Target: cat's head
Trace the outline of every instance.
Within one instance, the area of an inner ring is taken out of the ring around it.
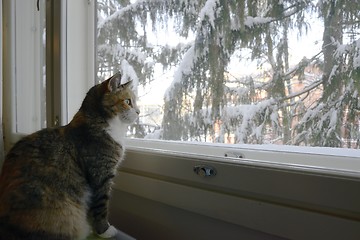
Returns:
[[[104,110],[108,113],[110,118],[119,118],[120,121],[125,124],[132,124],[138,117],[140,113],[139,109],[136,102],[136,96],[132,88],[132,81],[122,84],[121,83],[121,76],[120,71],[105,81],[101,84],[105,90],[104,95],[102,99],[102,103]]]

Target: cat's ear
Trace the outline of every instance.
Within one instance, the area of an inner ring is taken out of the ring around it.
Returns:
[[[108,89],[110,92],[117,91],[121,86],[121,79],[122,77],[120,72],[117,72],[116,74],[111,77],[110,78],[108,81]]]
[[[121,85],[120,87],[124,89],[127,88],[129,88],[132,84],[132,80],[129,81]]]

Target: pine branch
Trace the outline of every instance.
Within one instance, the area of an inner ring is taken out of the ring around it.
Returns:
[[[283,102],[290,99],[294,98],[309,92],[314,89],[321,85],[323,82],[321,78],[311,84],[300,91],[296,93],[291,94],[281,99],[279,99],[279,102]]]

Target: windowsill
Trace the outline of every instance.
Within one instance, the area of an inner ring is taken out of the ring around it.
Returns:
[[[350,176],[359,178],[360,168],[360,163],[359,150],[349,149],[318,147],[310,147],[279,145],[260,145],[238,144],[232,145],[208,143],[187,142],[137,139],[132,139],[128,138],[126,141],[126,148],[130,151],[155,152],[159,154],[179,156],[204,159],[205,160],[210,159],[217,162],[225,162],[235,164],[241,164],[302,171],[314,172],[342,176]],[[240,159],[238,156],[242,156]]]
[[[134,139],[126,139],[127,151],[125,160],[115,181],[114,190],[129,193],[144,199],[155,201],[163,204],[259,231],[292,239],[338,239],[343,238],[352,239],[359,234],[360,207],[359,206],[360,196],[358,192],[360,181],[360,159],[356,156],[357,150],[339,149],[325,149],[285,146],[202,144],[195,143]],[[194,173],[194,166],[205,165],[216,168],[217,176],[209,177],[203,177]],[[245,158],[224,157],[223,154],[232,152],[241,153]],[[320,222],[322,227],[316,227]]]

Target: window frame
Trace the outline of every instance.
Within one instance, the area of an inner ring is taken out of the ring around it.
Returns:
[[[93,48],[95,41],[95,29],[93,28],[96,16],[95,11],[95,1],[73,1],[63,0],[61,1],[46,1],[44,5],[46,13],[46,109],[47,128],[67,124],[78,109],[89,88],[95,84],[95,49]],[[16,131],[16,110],[15,108],[16,98],[15,82],[17,73],[22,70],[16,67],[16,44],[14,40],[16,31],[15,12],[22,9],[16,9],[15,1],[4,0],[3,14],[4,28],[3,76],[3,103],[4,144],[5,152],[9,150],[11,146],[25,135]],[[83,71],[74,71],[78,68]],[[36,0],[32,2],[36,5]],[[73,84],[68,84],[71,80]]]
[[[47,59],[53,59],[47,62],[47,100],[51,100],[47,107],[48,117],[48,127],[54,126],[54,119],[60,115],[59,125],[66,125],[78,109],[88,89],[94,85],[96,73],[95,65],[96,59],[96,51],[94,47],[96,42],[96,1],[73,1],[63,0],[59,1],[48,1],[46,5],[48,34],[47,39]],[[336,151],[332,148],[323,148],[287,146],[273,146],[255,145],[244,144],[240,145],[233,145],[206,143],[194,143],[160,140],[128,139],[129,148],[139,146],[164,151],[168,150],[183,153],[222,156],[228,152],[243,155],[248,159],[263,161],[269,164],[281,164],[296,165],[316,171],[336,171],[360,172],[360,166],[354,162],[356,149],[340,149]],[[13,17],[14,5],[13,1],[6,1],[4,13],[10,12],[4,16],[6,29],[9,33],[5,37],[5,45],[11,45],[4,49],[4,70],[4,98],[6,102],[14,102],[13,87],[15,68],[14,57],[15,47],[11,40],[14,38]],[[330,151],[334,156],[345,158],[343,164],[336,161],[333,155],[331,164],[322,163],[315,166],[305,161],[295,161],[292,157],[281,160],[269,160],[265,154],[284,156],[284,153],[293,154],[300,154],[307,148],[306,154],[315,154],[317,158],[323,154],[325,159]],[[12,129],[14,110],[5,103],[4,111],[12,114],[5,114],[7,129]],[[6,135],[10,137],[12,143],[23,136],[7,132]],[[345,155],[341,155],[341,151],[345,151]],[[80,68],[84,71],[75,71]],[[50,111],[53,107],[56,111]],[[256,153],[254,158],[253,153]]]
[[[5,152],[17,141],[24,135],[16,132],[16,122],[15,95],[16,61],[16,49],[15,36],[16,32],[15,17],[15,1],[5,0],[3,2],[3,35],[4,33],[3,42],[3,84],[3,113],[4,135],[4,144]]]
[[[96,52],[94,46],[96,41],[95,39],[96,1],[85,1],[79,2],[64,0],[55,5],[50,0],[47,6],[47,12],[52,12],[46,17],[51,18],[47,27],[51,30],[49,34],[48,42],[57,42],[57,45],[47,44],[47,58],[54,59],[47,63],[49,88],[47,91],[50,101],[47,108],[53,108],[55,104],[56,111],[50,112],[48,119],[54,119],[57,114],[61,116],[59,124],[63,125],[68,123],[79,107],[88,89],[95,84],[95,70]],[[360,165],[357,161],[356,150],[352,149],[345,149],[284,146],[251,145],[236,145],[182,142],[160,140],[128,139],[127,143],[130,151],[139,147],[165,153],[169,151],[180,155],[187,154],[203,157],[216,157],[227,163],[227,158],[222,157],[226,153],[237,154],[245,159],[263,164],[271,164],[293,168],[298,168],[306,171],[348,176],[360,173]],[[8,103],[14,103],[14,83],[15,66],[14,59],[16,46],[11,44],[14,37],[13,20],[14,1],[5,1],[4,12],[10,12],[4,16],[6,33],[4,45],[9,46],[4,49],[4,100]],[[12,143],[23,135],[13,133],[14,109],[8,104],[4,104],[5,119],[7,132],[6,136],[10,137]],[[317,158],[317,165],[303,160],[297,161],[297,155],[302,155]],[[331,159],[331,162],[320,162],[321,157]],[[55,126],[53,122],[49,121],[48,126]],[[54,96],[53,95],[57,90],[61,91]],[[74,71],[81,68],[85,71]],[[79,24],[68,24],[75,22]]]
[[[258,164],[277,166],[286,169],[297,169],[308,172],[333,174],[339,176],[357,176],[360,172],[359,150],[355,149],[320,147],[307,147],[283,145],[270,145],[231,144],[213,143],[172,141],[160,140],[155,140],[127,138],[126,145],[129,150],[138,148],[143,149],[152,149],[156,151],[165,153],[170,152],[181,155],[185,154],[193,156],[208,157],[216,157],[218,161],[225,162],[240,163],[248,161],[254,161],[254,164]]]
[[[20,2],[9,0],[2,1],[3,9],[3,17],[2,18],[4,22],[3,27],[4,38],[3,49],[3,80],[2,84],[3,90],[3,114],[4,136],[4,148],[5,152],[10,149],[12,145],[22,138],[27,133],[19,132],[17,130],[17,126],[16,105],[22,102],[17,103],[16,95],[17,91],[16,80],[20,84],[28,79],[22,79],[18,77],[23,75],[22,69],[16,65],[19,51],[18,46],[22,44],[22,41],[30,41],[35,45],[34,68],[32,74],[36,75],[39,79],[36,84],[42,85],[42,75],[43,71],[41,61],[45,61],[47,60],[42,60],[40,55],[45,51],[41,49],[41,37],[31,38],[34,36],[25,37],[21,38],[16,35],[17,32],[23,31],[17,27],[22,27],[22,24],[17,23],[16,16],[17,14],[21,16],[23,12],[30,10]],[[36,15],[40,15],[40,17],[48,11],[45,7],[45,1],[40,4],[38,10],[36,10],[36,1],[27,2],[27,4],[33,5],[34,15],[26,14],[35,18],[39,18]],[[46,113],[53,112],[49,110],[56,107],[48,96],[46,98]],[[50,51],[54,51],[53,45],[47,40],[46,45],[47,49],[45,50],[48,57]],[[53,75],[46,75],[46,85],[53,84]],[[38,99],[38,105],[34,107],[39,112],[43,112],[41,99]],[[39,22],[35,22],[34,31],[38,32],[42,26],[39,19]],[[49,120],[49,116],[45,116],[47,122],[47,126],[52,126]],[[54,64],[46,63],[46,67],[49,68]],[[46,96],[51,92],[48,86]],[[30,92],[35,89],[30,89],[26,90]],[[49,5],[50,1],[47,1],[46,5]],[[24,30],[22,34],[27,34]],[[40,123],[41,127],[43,127],[43,123]],[[45,22],[48,23],[48,18]],[[47,28],[51,29],[49,25]],[[20,101],[26,101],[26,99]],[[47,35],[49,35],[50,30]],[[37,93],[32,94],[37,95]]]
[[[242,149],[244,154],[252,158],[241,158],[227,157],[216,155],[217,149],[221,152],[237,149],[209,145],[174,142],[154,141],[134,139],[126,139],[126,157],[115,180],[114,190],[128,193],[146,199],[216,219],[262,232],[291,239],[356,239],[360,234],[360,195],[358,190],[360,186],[360,175],[358,171],[329,169],[289,163],[295,159],[312,158],[316,160],[323,158],[331,158],[335,161],[341,160],[341,156],[298,153],[282,151],[252,150],[246,147]],[[212,177],[202,177],[194,172],[195,166],[209,166],[216,170],[217,174]],[[288,163],[273,163],[260,158],[264,156],[275,158],[289,159]],[[359,159],[346,156],[346,160],[354,161]]]

